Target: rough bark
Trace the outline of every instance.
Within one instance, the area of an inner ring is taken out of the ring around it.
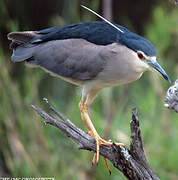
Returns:
[[[173,85],[167,90],[165,103],[165,107],[166,107],[170,109],[172,109],[178,113],[178,78]]]
[[[131,142],[129,150],[125,147],[120,147],[114,144],[114,143],[110,146],[101,146],[100,150],[100,154],[110,160],[113,165],[120,171],[124,174],[127,179],[132,180],[160,180],[153,172],[148,163],[144,152],[140,129],[139,124],[138,116],[136,108],[132,110],[132,120],[130,121],[131,137]],[[51,110],[55,113],[57,117],[55,117],[41,109],[33,105],[32,104],[32,108],[44,119],[45,124],[49,124],[58,128],[59,129],[70,138],[78,144],[79,149],[87,150],[95,152],[96,148],[95,140],[90,136],[82,130],[73,124],[70,120],[65,117],[59,112],[51,105],[49,103],[47,99],[44,99],[48,106],[50,110]]]

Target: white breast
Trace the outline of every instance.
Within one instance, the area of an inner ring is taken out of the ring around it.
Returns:
[[[111,54],[108,56],[107,54],[107,57],[109,57],[105,66],[104,70],[98,74],[97,79],[100,80],[100,85],[105,86],[114,86],[118,85],[125,84],[132,82],[140,78],[143,72],[147,70],[149,67],[148,65],[138,58],[136,53],[133,51],[124,46],[114,43],[111,45],[107,46],[105,51]]]

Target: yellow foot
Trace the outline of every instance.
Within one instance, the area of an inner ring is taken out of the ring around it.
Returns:
[[[88,130],[88,134],[93,137],[96,141],[96,153],[94,155],[92,163],[92,166],[96,165],[99,161],[100,146],[102,145],[109,146],[113,144],[113,142],[107,141],[101,138],[98,134],[92,123],[88,113],[88,108],[85,102],[81,100],[80,105],[79,103],[79,107],[81,112],[81,117],[85,124]],[[120,143],[114,143],[118,146],[124,146],[124,144]],[[110,170],[107,164],[106,158],[105,160],[107,169],[108,169],[108,170],[110,174]]]
[[[96,153],[94,155],[92,163],[93,166],[97,164],[99,161],[100,146],[102,145],[109,146],[113,144],[113,142],[107,141],[103,139],[98,135],[96,135],[96,136],[89,132],[89,135],[93,136],[95,138],[96,142]],[[124,144],[122,143],[114,143],[118,146],[124,146]],[[106,166],[107,168],[107,163]],[[110,172],[109,169],[108,171]]]

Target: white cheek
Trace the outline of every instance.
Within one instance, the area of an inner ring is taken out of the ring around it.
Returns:
[[[140,59],[137,54],[136,52],[132,52],[132,54],[134,58],[133,59],[133,63],[134,69],[138,72],[144,72],[148,70],[149,70],[149,66],[145,61],[144,63],[144,59]]]

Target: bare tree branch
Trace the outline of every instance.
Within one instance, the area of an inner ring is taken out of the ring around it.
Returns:
[[[172,2],[176,5],[178,5],[178,0],[168,0]]]
[[[173,0],[175,1],[175,5],[177,5],[178,4],[178,0]]]
[[[120,171],[124,174],[127,179],[132,180],[159,180],[159,178],[155,175],[147,162],[143,147],[138,117],[136,108],[132,110],[132,119],[130,123],[131,133],[131,137],[132,141],[130,145],[130,150],[125,147],[120,147],[114,144],[110,146],[101,146],[100,150],[100,154],[110,160],[113,165]],[[94,138],[90,136],[82,130],[73,124],[70,120],[65,117],[59,112],[51,105],[49,103],[47,99],[44,99],[48,106],[50,110],[51,110],[56,114],[59,119],[39,108],[33,105],[32,104],[32,108],[44,119],[45,124],[49,124],[58,128],[59,129],[70,138],[75,141],[78,145],[79,149],[82,149],[91,151],[96,152],[96,146]]]
[[[168,109],[172,109],[175,110],[178,114],[178,79],[177,79],[174,84],[174,85],[171,86],[168,90],[166,94],[165,107],[170,108]]]

